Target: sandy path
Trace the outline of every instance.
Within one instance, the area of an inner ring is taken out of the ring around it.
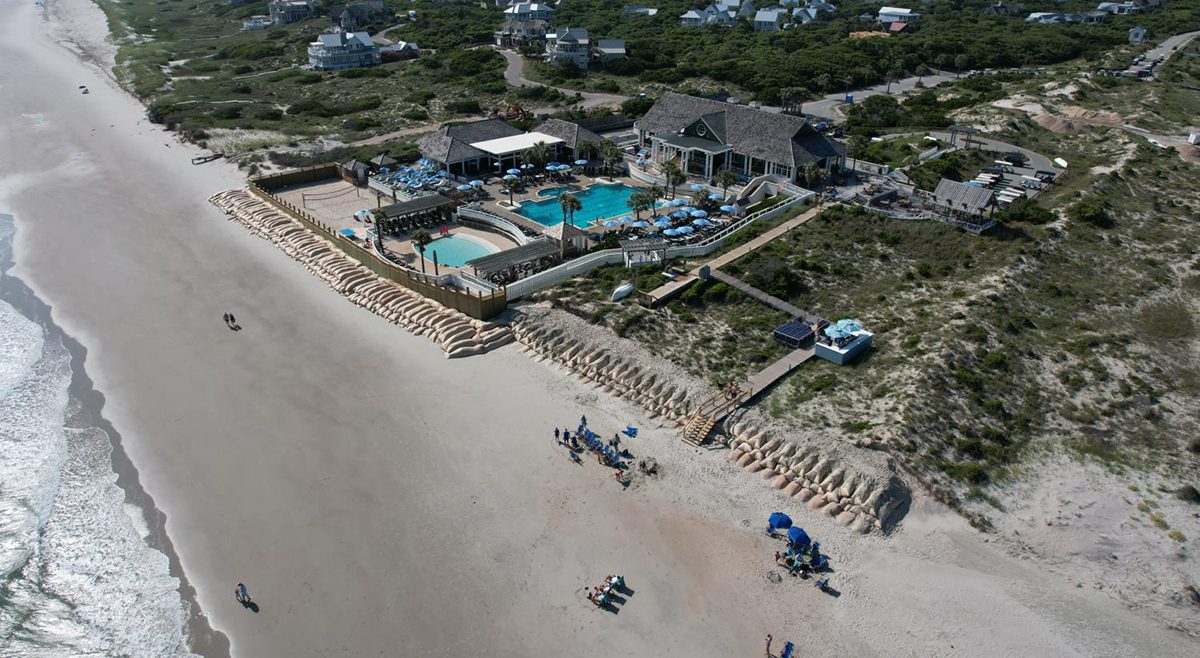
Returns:
[[[145,486],[166,513],[168,530],[214,628],[229,634],[234,654],[248,656],[460,656],[482,651],[495,656],[758,656],[764,633],[795,640],[815,655],[1058,655],[1119,653],[1182,655],[1195,646],[1107,598],[1002,555],[950,514],[918,504],[898,536],[860,538],[782,499],[715,453],[686,449],[675,431],[656,429],[630,408],[508,348],[484,356],[446,362],[437,348],[345,302],[281,253],[220,217],[205,201],[208,194],[237,184],[237,173],[222,165],[190,166],[191,150],[142,120],[142,109],[48,39],[32,3],[0,0],[8,20],[0,28],[0,108],[8,118],[0,135],[0,207],[17,215],[16,273],[54,307],[56,320],[89,348],[87,366]],[[574,466],[549,446],[548,428],[582,412],[603,429],[634,422],[646,428],[632,448],[662,461],[667,477],[623,494],[597,465]],[[765,514],[777,508],[793,513],[834,555],[840,599],[828,598],[801,581],[766,582],[773,543],[758,531]],[[581,588],[612,570],[623,571],[635,593],[616,617],[596,610],[581,599]],[[233,602],[229,589],[244,579],[263,608],[254,616]],[[246,329],[235,335],[219,319],[233,310]]]

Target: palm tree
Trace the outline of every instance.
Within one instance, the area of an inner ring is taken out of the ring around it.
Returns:
[[[818,78],[819,84],[823,91],[827,92],[831,90],[833,83],[833,77],[831,73],[822,73]]]
[[[708,189],[703,188],[694,192],[692,196],[692,203],[697,208],[706,210],[711,204],[711,194]]]
[[[433,241],[433,237],[428,230],[423,228],[416,230],[410,239],[414,247],[418,250],[420,256],[421,272],[425,273],[425,262],[424,255],[426,247]]]
[[[657,185],[653,185],[646,190],[648,196],[650,200],[650,203],[647,209],[654,210],[657,204],[658,200],[666,196],[665,190],[661,187]]]
[[[544,142],[539,142],[536,143],[525,152],[525,157],[530,163],[535,165],[539,168],[543,167],[553,159],[553,152],[550,146]]]
[[[943,53],[938,55],[935,59],[936,64],[940,72],[943,73],[948,69],[952,60],[948,54]]]
[[[890,88],[892,84],[900,79],[903,73],[899,66],[894,66],[888,69],[886,76],[887,78],[887,88],[886,93],[890,95]]]
[[[653,207],[655,202],[650,192],[645,190],[640,190],[633,193],[626,202],[627,206],[634,210],[637,220],[640,221],[640,212]]]
[[[970,57],[964,54],[957,54],[954,59],[954,66],[956,70],[956,77],[960,77],[962,71],[970,66],[971,62]]]
[[[727,192],[729,187],[737,183],[737,176],[732,170],[724,169],[719,171],[714,178],[714,183],[722,187],[722,199],[727,198]]]
[[[598,150],[600,157],[604,164],[606,174],[611,175],[612,166],[621,161],[623,157],[620,147],[615,143],[609,140],[605,140],[600,143]]]
[[[686,175],[678,165],[673,161],[669,161],[663,164],[662,169],[666,182],[670,189],[671,197],[674,198],[675,196],[676,187],[686,181]]]
[[[598,148],[597,143],[589,139],[583,139],[578,142],[575,151],[577,159],[591,159],[595,154]]]
[[[813,182],[819,180],[822,172],[820,168],[813,162],[808,162],[803,168],[803,176],[807,185],[811,186]]]
[[[563,192],[559,197],[559,201],[563,214],[563,221],[569,223],[573,226],[573,219],[574,213],[582,208],[582,203],[578,197],[568,192]]]

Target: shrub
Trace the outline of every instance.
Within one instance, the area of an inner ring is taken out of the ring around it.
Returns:
[[[1068,217],[1074,221],[1085,223],[1100,228],[1108,228],[1113,225],[1113,221],[1104,202],[1092,200],[1081,200],[1070,205],[1067,210]]]
[[[405,112],[404,112],[402,116],[407,119],[415,121],[423,121],[429,119],[429,114],[423,109],[416,108]]]
[[[1192,503],[1200,503],[1200,491],[1195,486],[1189,485],[1184,485],[1177,490],[1176,494],[1178,498],[1184,501]]]
[[[1044,224],[1054,220],[1054,213],[1040,205],[1035,200],[1028,198],[1021,198],[1011,204],[1001,217],[1005,222],[1025,222],[1033,224]]]
[[[353,117],[344,121],[343,125],[347,130],[356,131],[360,131],[383,125],[379,120],[369,117]]]
[[[446,104],[446,111],[457,114],[476,114],[482,111],[480,104],[477,100],[471,99],[463,100],[453,101]]]
[[[404,97],[403,101],[408,103],[424,105],[437,96],[435,93],[427,90],[419,90],[411,92]]]
[[[255,60],[279,56],[284,53],[284,48],[280,45],[257,42],[259,43],[246,43],[229,46],[221,49],[214,55],[214,59],[232,59]]]

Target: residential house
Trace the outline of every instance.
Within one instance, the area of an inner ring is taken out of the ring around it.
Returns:
[[[583,28],[564,28],[546,34],[546,50],[547,58],[550,63],[560,64],[566,62],[571,62],[580,69],[586,70],[591,56],[591,46],[587,30]]]
[[[693,10],[681,15],[681,25],[685,27],[702,27],[710,25],[718,25],[728,27],[735,27],[739,18],[753,19],[757,11],[753,0],[719,0],[703,9]]]
[[[1147,42],[1147,38],[1146,28],[1140,26],[1136,26],[1128,31],[1128,42],[1132,45],[1139,45]]]
[[[329,15],[335,27],[343,31],[352,32],[361,30],[374,22],[387,19],[392,13],[389,7],[381,0],[366,0],[361,2],[355,2],[342,6],[335,6],[330,8]]]
[[[818,19],[821,13],[832,13],[837,9],[834,5],[818,0],[810,0],[805,7],[798,7],[791,10],[792,22],[797,23],[806,24]]]
[[[266,15],[255,15],[243,20],[243,31],[255,31],[270,28],[274,23],[271,17]]]
[[[309,17],[314,14],[308,0],[271,0],[268,4],[269,15],[274,24],[289,24]]]
[[[543,20],[515,21],[511,20],[503,22],[494,34],[496,46],[503,48],[519,48],[527,45],[545,43],[547,32],[552,29],[549,23]]]
[[[883,28],[887,33],[896,34],[908,31],[912,24],[903,22],[894,22],[892,23],[887,23],[883,25]]]
[[[655,16],[658,12],[658,8],[649,8],[641,6],[627,6],[623,8],[622,15],[634,15]]]
[[[776,8],[758,10],[755,15],[753,25],[756,32],[776,31],[782,28],[783,21],[787,14],[783,8],[776,7]]]
[[[901,23],[908,23],[917,21],[920,17],[920,14],[914,12],[910,9],[884,6],[879,9],[876,19],[882,24]]]
[[[623,39],[598,39],[593,55],[594,59],[602,63],[623,59],[627,56],[625,42]]]
[[[316,41],[310,43],[308,49],[309,65],[316,70],[335,70],[362,67],[379,63],[381,59],[379,48],[372,42],[370,35],[366,32],[338,32],[319,35]]]
[[[668,92],[634,125],[640,145],[650,149],[652,159],[659,163],[674,162],[690,174],[709,179],[720,170],[729,169],[740,175],[751,177],[766,174],[775,174],[794,182],[802,177],[804,167],[811,163],[825,170],[843,167],[845,159],[844,146],[814,129],[805,118]]]
[[[1106,11],[1100,10],[1089,10],[1075,15],[1075,21],[1087,24],[1103,23],[1110,20],[1112,14]]]
[[[1133,2],[1102,2],[1098,4],[1096,9],[1114,15],[1128,15],[1140,13],[1141,7]]]
[[[516,21],[523,22],[537,20],[552,22],[555,14],[555,10],[551,5],[540,3],[521,2],[515,3],[504,10],[505,19],[508,21]]]
[[[680,22],[682,27],[691,27],[695,28],[702,27],[708,24],[703,10],[689,10],[680,16]]]
[[[1024,9],[1024,5],[1020,3],[1016,3],[1012,2],[1006,3],[1002,0],[997,0],[995,4],[984,8],[983,12],[986,14],[1006,16],[1012,16],[1020,14]]]
[[[1062,12],[1032,12],[1025,18],[1026,22],[1030,22],[1046,24],[1063,24],[1072,22],[1071,16]]]
[[[417,43],[413,42],[398,41],[392,44],[379,47],[379,52],[381,61],[386,61],[403,60],[416,58],[419,54],[419,47]]]

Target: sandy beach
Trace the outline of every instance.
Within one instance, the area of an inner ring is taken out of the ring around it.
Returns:
[[[436,346],[348,303],[275,248],[230,222],[206,202],[213,193],[242,185],[245,178],[225,164],[190,165],[194,150],[145,120],[144,108],[54,39],[101,40],[104,16],[85,0],[52,0],[70,19],[53,25],[31,1],[0,0],[0,109],[0,211],[16,215],[15,270],[53,309],[54,320],[87,349],[86,368],[143,486],[166,517],[166,529],[202,612],[238,656],[602,656],[760,656],[765,634],[796,642],[807,655],[1190,655],[1195,639],[1157,625],[1149,616],[999,549],[940,506],[919,496],[898,532],[860,537],[784,498],[724,459],[723,451],[694,450],[631,406],[509,348],[449,361]],[[643,429],[628,447],[663,464],[664,476],[622,493],[608,471],[589,461],[578,467],[552,445],[551,428],[576,423],[581,413],[604,434],[633,423]],[[771,554],[782,545],[761,532],[768,513],[786,511],[820,541],[833,560],[836,599],[797,578],[770,583]],[[615,615],[590,606],[583,593],[607,573],[623,573],[633,593]],[[243,580],[261,608],[256,615],[237,604],[230,590]],[[232,333],[221,320],[232,311],[245,329]],[[218,655],[223,641],[195,648]]]

